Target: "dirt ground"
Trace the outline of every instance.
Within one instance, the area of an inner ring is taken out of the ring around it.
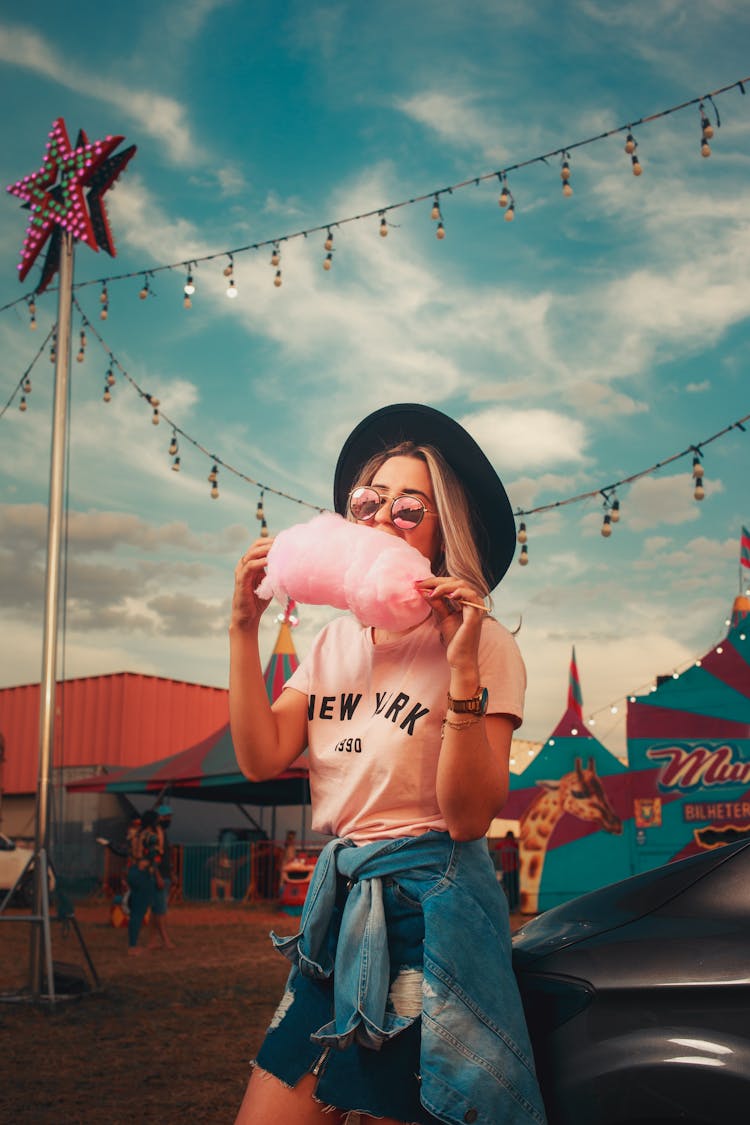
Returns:
[[[101,980],[101,989],[76,999],[60,1000],[53,1008],[16,999],[0,1002],[0,1122],[15,1125],[127,1125],[153,1121],[165,1125],[220,1125],[232,1122],[244,1093],[249,1067],[282,991],[289,963],[271,947],[268,932],[293,933],[298,920],[270,905],[175,905],[167,918],[175,950],[150,950],[137,957],[126,956],[126,930],[110,924],[108,904],[76,906],[75,915],[85,944]],[[29,979],[30,922],[0,921],[0,993],[18,996]],[[74,930],[55,920],[52,925],[54,962],[84,965],[81,946]]]

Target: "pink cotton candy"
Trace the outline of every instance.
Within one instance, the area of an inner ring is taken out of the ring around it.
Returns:
[[[333,513],[323,513],[304,524],[296,525],[277,534],[268,556],[267,572],[257,591],[261,599],[276,596],[281,602],[290,597],[300,603],[328,605],[350,610],[363,625],[398,631],[417,625],[429,615],[430,608],[424,597],[415,587],[416,582],[431,575],[429,560],[400,538],[374,528],[350,522]]]

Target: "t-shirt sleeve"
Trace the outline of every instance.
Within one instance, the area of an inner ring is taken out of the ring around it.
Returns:
[[[488,714],[507,714],[512,718],[515,730],[522,724],[526,683],[526,669],[514,636],[498,622],[491,618],[487,618],[482,629],[479,651],[480,684],[488,689]]]

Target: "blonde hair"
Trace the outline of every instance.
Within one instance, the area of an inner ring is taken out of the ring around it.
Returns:
[[[458,477],[437,448],[406,441],[375,455],[363,465],[352,485],[352,489],[371,484],[378,471],[386,461],[398,456],[410,457],[423,461],[427,466],[435,498],[442,541],[442,551],[433,564],[434,573],[438,576],[451,575],[464,580],[488,599],[490,594],[472,529],[472,519],[467,495]],[[352,517],[347,509],[347,519]]]

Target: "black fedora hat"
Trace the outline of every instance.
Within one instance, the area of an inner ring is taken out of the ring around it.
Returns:
[[[346,514],[349,493],[362,467],[371,457],[405,441],[432,446],[439,450],[463,486],[469,502],[472,526],[484,573],[489,589],[493,589],[505,574],[513,558],[516,539],[515,521],[510,503],[500,478],[480,447],[462,426],[446,414],[426,405],[408,403],[386,406],[370,414],[357,425],[344,444],[337,462],[334,478],[334,507],[339,514]]]

